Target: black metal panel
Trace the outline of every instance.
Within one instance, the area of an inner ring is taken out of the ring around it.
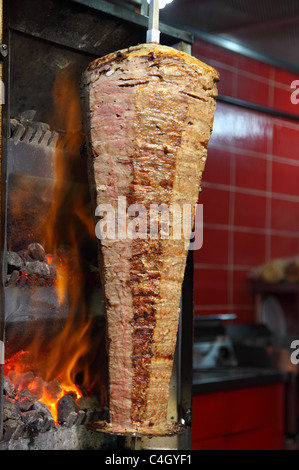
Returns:
[[[10,28],[59,45],[97,56],[101,56],[119,49],[129,47],[146,41],[147,17],[100,0],[84,0],[78,1],[64,0],[60,1],[54,0],[3,0],[8,3],[10,12],[9,23]],[[194,35],[175,28],[160,24],[161,36],[161,44],[171,45],[179,41],[192,43]]]
[[[146,29],[148,26],[148,17],[120,7],[107,2],[103,0],[72,0],[73,2],[87,6],[93,8],[98,11],[103,12],[126,21],[130,23],[144,27]],[[191,32],[176,28],[167,24],[160,22],[159,26],[162,36],[162,43],[165,44],[170,40],[171,41],[175,38],[182,41],[189,43],[193,43],[193,36]]]
[[[183,285],[182,288],[182,310],[178,349],[179,361],[179,371],[178,375],[179,391],[178,403],[180,408],[178,411],[179,417],[185,424],[187,428],[185,439],[185,443],[191,440],[192,412],[192,390],[193,368],[193,348],[194,326],[194,319],[193,315],[194,309],[194,253],[191,249],[188,254]],[[182,435],[182,442],[184,438]]]
[[[10,117],[15,118],[25,111],[32,110],[36,110],[34,121],[43,122],[50,124],[53,119],[53,88],[56,76],[60,70],[64,70],[75,81],[79,87],[81,76],[87,66],[95,57],[94,55],[78,52],[77,50],[65,49],[55,43],[47,42],[13,30],[11,33],[11,39],[9,52],[11,63],[10,70],[13,96],[11,98],[11,112]]]

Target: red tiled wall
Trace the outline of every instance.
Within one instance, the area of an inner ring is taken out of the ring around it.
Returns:
[[[207,161],[199,201],[203,206],[203,247],[194,252],[195,270],[195,315],[202,315],[222,313],[237,313],[239,322],[250,322],[254,320],[248,274],[251,269],[273,258],[298,255],[299,248],[299,122],[289,120],[218,101],[213,132],[209,145]],[[299,114],[299,106],[291,103],[291,83],[299,77],[293,74],[195,39],[192,54],[216,68],[220,73],[219,94],[237,98],[293,114]]]

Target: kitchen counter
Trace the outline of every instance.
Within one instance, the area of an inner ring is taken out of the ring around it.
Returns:
[[[193,388],[192,386],[193,395],[197,395],[202,394],[227,390],[232,390],[263,385],[278,383],[284,383],[288,381],[289,373],[284,371],[279,371],[271,369],[242,367],[222,367],[224,368],[201,369],[197,369],[193,370]]]

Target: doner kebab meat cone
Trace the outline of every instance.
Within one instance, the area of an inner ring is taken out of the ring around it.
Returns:
[[[190,236],[211,134],[216,105],[218,72],[190,55],[166,46],[151,44],[143,44],[110,54],[91,63],[83,75],[82,86],[83,121],[88,143],[89,158],[88,167],[90,185],[95,206],[113,207],[116,223],[121,213],[119,201],[126,203],[126,207],[145,208],[148,215],[152,204],[180,207],[183,221],[183,205],[191,206]],[[107,345],[109,361],[109,422],[93,422],[94,429],[129,435],[163,435],[175,433],[180,427],[167,421],[167,407],[179,316],[179,304],[188,248],[186,237],[173,237],[173,220],[170,215],[169,237],[150,236],[150,223],[147,224],[147,232],[139,237],[119,236],[116,228],[114,237],[99,239],[99,265],[104,295],[107,326]],[[125,224],[129,227],[134,214],[127,210]],[[117,227],[122,234],[124,227]]]

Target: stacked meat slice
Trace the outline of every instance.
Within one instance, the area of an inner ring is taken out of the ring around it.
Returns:
[[[114,208],[116,224],[121,217],[120,200],[126,202],[126,209],[134,203],[146,209],[148,216],[152,204],[180,207],[183,219],[183,205],[190,205],[192,214],[191,229],[199,193],[202,173],[205,164],[216,104],[218,73],[212,68],[187,54],[165,46],[145,44],[111,54],[90,64],[84,75],[82,84],[83,118],[89,149],[89,174],[91,189],[96,206],[109,205]],[[176,430],[175,426],[167,422],[167,407],[179,316],[179,306],[188,246],[185,235],[173,237],[173,219],[170,215],[169,235],[150,236],[150,222],[146,234],[140,230],[139,236],[124,237],[124,226],[116,228],[115,238],[107,236],[99,242],[99,263],[105,298],[107,321],[107,339],[109,359],[109,398],[110,420],[105,429],[118,433],[152,434],[163,435]],[[133,217],[130,211],[126,215],[125,226],[129,227]]]

